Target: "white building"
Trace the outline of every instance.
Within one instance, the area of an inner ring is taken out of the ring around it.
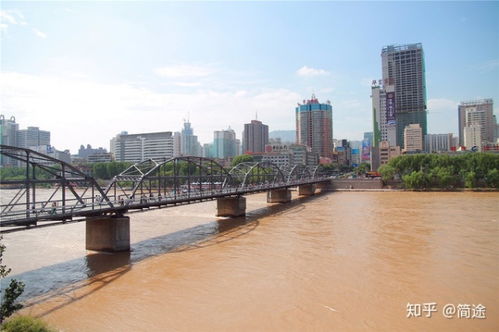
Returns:
[[[113,153],[116,161],[139,162],[148,159],[161,159],[173,157],[174,151],[174,145],[172,133],[170,132],[143,133],[139,134],[129,134],[126,132],[122,132],[112,139],[111,138],[110,147],[111,153]]]
[[[479,124],[475,124],[473,125],[464,127],[464,146],[468,149],[470,149],[476,146],[479,150],[481,150],[483,138],[482,140],[482,134],[483,130],[482,126],[478,125]]]
[[[440,152],[446,152],[451,151],[451,147],[456,147],[455,139],[452,133],[446,134],[431,134],[425,135],[424,143],[425,145],[425,152],[429,153]]]
[[[482,99],[473,101],[461,102],[458,107],[460,144],[467,146],[464,142],[464,129],[465,127],[478,124],[478,125],[482,126],[481,131],[481,141],[493,142],[495,134],[494,131],[495,122],[493,119],[493,99]]]
[[[419,152],[423,151],[423,138],[422,129],[420,125],[416,123],[417,124],[410,124],[404,128],[404,141],[405,145],[404,152]]]

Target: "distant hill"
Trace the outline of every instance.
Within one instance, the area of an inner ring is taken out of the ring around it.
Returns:
[[[294,130],[278,130],[274,131],[270,131],[269,134],[269,138],[280,138],[283,143],[287,142],[290,143],[295,143],[296,139],[296,131]]]

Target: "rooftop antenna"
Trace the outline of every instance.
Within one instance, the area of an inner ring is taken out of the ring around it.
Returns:
[[[258,114],[256,110],[255,115],[255,120],[258,120]]]

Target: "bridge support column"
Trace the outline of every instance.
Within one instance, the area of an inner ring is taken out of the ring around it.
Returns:
[[[285,188],[281,189],[271,190],[267,192],[267,203],[286,203],[291,201],[291,193],[289,189],[288,188]]]
[[[246,198],[242,196],[231,196],[227,197],[217,198],[217,216],[230,217],[234,217],[241,216],[245,215],[246,205]]]
[[[321,182],[316,184],[316,189],[318,189],[320,193],[331,191],[331,182],[329,181],[325,182]]]
[[[86,250],[103,251],[130,251],[130,228],[129,217],[125,216],[100,216],[96,217],[86,217]]]
[[[301,196],[309,196],[314,195],[315,191],[315,185],[313,184],[305,184],[307,185],[302,185],[298,186],[298,195]]]

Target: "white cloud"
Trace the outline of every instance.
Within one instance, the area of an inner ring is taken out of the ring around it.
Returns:
[[[166,66],[154,69],[154,73],[162,77],[173,78],[183,78],[204,77],[208,76],[216,72],[216,71],[213,67],[207,66],[182,65],[175,65],[171,66]]]
[[[105,84],[68,77],[40,76],[10,72],[0,73],[0,113],[6,116],[15,116],[21,128],[34,125],[51,132],[52,144],[59,149],[71,149],[74,153],[81,144],[108,147],[110,139],[119,132],[126,130],[132,133],[163,131],[177,131],[181,129],[182,123],[188,112],[196,134],[204,144],[213,140],[213,131],[232,126],[240,139],[244,123],[251,120],[257,110],[261,120],[270,125],[272,130],[294,128],[294,105],[302,98],[298,93],[285,89],[276,89],[219,91],[198,89],[186,92],[159,92],[129,84]]]
[[[176,86],[185,87],[196,87],[201,85],[201,83],[199,82],[176,82],[174,83]]]
[[[10,14],[6,11],[5,10],[1,10],[0,13],[0,17],[4,23],[5,24],[18,24],[17,21],[14,16]]]
[[[437,112],[453,110],[457,112],[457,110],[458,102],[457,102],[453,100],[442,98],[434,98],[428,100],[428,108],[429,112]]]
[[[39,38],[46,39],[47,37],[47,35],[39,30],[35,28],[32,28],[32,30],[36,36],[41,37]]]
[[[323,69],[318,69],[306,66],[304,66],[297,70],[297,75],[305,77],[320,76],[327,76],[331,73]]]
[[[25,25],[27,24],[24,18],[24,15],[18,10],[13,9],[11,10],[0,10],[0,31],[5,32],[6,32],[10,24],[11,25]]]

